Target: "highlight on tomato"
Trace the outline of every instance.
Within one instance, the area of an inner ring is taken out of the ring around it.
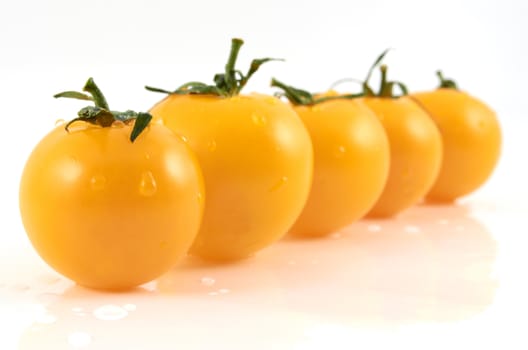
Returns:
[[[376,115],[384,127],[389,140],[391,161],[388,179],[380,198],[367,215],[371,217],[391,217],[401,212],[422,200],[432,186],[438,175],[442,158],[442,139],[437,127],[425,111],[407,96],[407,87],[399,81],[387,81],[387,65],[380,65],[388,51],[387,49],[379,56],[370,69],[363,84],[363,101]],[[379,66],[381,74],[380,89],[376,93],[369,85],[369,81],[374,69]],[[394,91],[397,86],[402,90],[402,95],[397,95]]]
[[[440,86],[435,90],[415,93],[411,96],[419,105],[425,109],[437,126],[441,133],[443,141],[443,159],[439,175],[426,197],[429,202],[451,202],[474,191],[483,185],[492,174],[500,157],[501,145],[501,130],[496,113],[482,101],[459,89],[457,85],[453,80],[445,79],[439,70],[437,74],[440,80]]]
[[[289,232],[294,235],[307,236],[322,236],[333,232],[350,224],[364,216],[373,206],[381,194],[386,182],[389,170],[390,154],[388,139],[382,125],[375,115],[362,103],[357,100],[358,95],[340,95],[332,91],[317,95],[285,84],[273,78],[271,85],[281,89],[281,94],[288,99],[310,133],[314,152],[314,166],[313,181],[307,202],[301,214]]]
[[[224,72],[215,75],[213,85],[196,82],[187,83],[172,91],[146,87],[152,91],[169,94],[149,111],[156,120],[160,120],[177,134],[182,136],[196,153],[203,172],[207,197],[205,205],[203,223],[189,253],[210,260],[235,260],[245,258],[278,240],[286,234],[297,218],[305,204],[311,186],[313,167],[313,156],[310,136],[292,107],[273,96],[258,94],[240,94],[246,83],[262,64],[274,59],[266,58],[253,60],[246,75],[234,67],[243,41],[239,39],[233,39],[230,53]]]
[[[155,279],[168,270],[186,254],[198,231],[203,211],[204,191],[202,175],[196,159],[191,150],[165,126],[150,123],[152,117],[149,113],[119,112],[110,110],[104,96],[90,77],[84,88],[87,93],[68,91],[54,96],[93,101],[96,105],[82,108],[76,117],[66,124],[57,126],[38,143],[27,160],[20,183],[20,213],[29,239],[40,256],[55,270],[83,286],[99,289],[119,290],[131,288]]]

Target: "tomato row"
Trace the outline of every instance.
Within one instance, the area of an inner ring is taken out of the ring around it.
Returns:
[[[50,266],[83,286],[103,289],[125,289],[150,281],[168,270],[187,253],[215,261],[244,259],[288,234],[300,236],[324,236],[365,217],[392,217],[422,200],[450,202],[477,189],[490,175],[499,157],[501,138],[500,129],[495,113],[483,103],[458,89],[455,83],[440,76],[442,85],[434,91],[410,94],[402,83],[387,80],[387,69],[381,62],[386,52],[379,57],[371,68],[359,94],[346,94],[330,91],[316,95],[272,79],[279,95],[239,94],[249,79],[270,58],[253,60],[246,75],[234,67],[242,41],[234,38],[225,72],[215,75],[213,85],[195,82],[185,84],[173,91],[147,89],[169,94],[147,113],[113,111],[93,80],[88,80],[83,92],[67,91],[55,96],[93,101],[95,105],[83,108],[68,124],[58,126],[40,141],[31,154],[23,171],[20,188],[20,211],[25,229],[35,249]],[[378,93],[369,84],[370,75],[378,66],[382,73]],[[403,93],[396,95],[394,90],[399,87]]]

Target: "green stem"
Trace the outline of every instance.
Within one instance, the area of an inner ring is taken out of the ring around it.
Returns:
[[[380,66],[380,86],[378,96],[383,97],[391,97],[392,95],[391,86],[387,81],[387,66],[384,64]]]
[[[170,92],[166,90],[147,86],[145,88],[150,91],[173,94],[189,94],[212,95],[222,97],[230,97],[238,95],[245,86],[252,75],[259,69],[261,65],[270,61],[280,60],[281,59],[267,58],[255,59],[251,62],[250,67],[245,75],[239,70],[236,69],[236,62],[241,48],[244,43],[243,39],[233,38],[231,41],[231,46],[229,56],[223,73],[215,74],[213,80],[214,84],[210,85],[195,81],[184,84],[175,90]]]
[[[83,86],[83,91],[85,91],[91,94],[92,95],[95,106],[108,110],[109,110],[109,106],[103,94],[94,81],[93,78],[89,78],[84,87]]]
[[[228,91],[227,91],[230,96],[236,91],[236,84],[235,67],[239,52],[241,48],[244,43],[243,40],[237,38],[233,38],[231,42],[231,47],[229,55],[228,60],[225,66],[225,73],[224,77],[226,86]]]
[[[287,98],[292,104],[297,105],[314,105],[322,103],[327,101],[334,100],[352,99],[357,98],[363,96],[363,93],[355,94],[351,94],[331,96],[326,96],[315,98],[313,94],[305,90],[302,90],[285,84],[273,78],[271,82],[271,87],[277,87],[283,90],[283,96]]]
[[[439,70],[435,72],[440,81],[438,88],[445,88],[458,90],[458,87],[455,81],[451,79],[446,79],[443,74],[441,70]]]

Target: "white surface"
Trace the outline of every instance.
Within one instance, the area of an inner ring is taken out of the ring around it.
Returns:
[[[528,57],[525,44],[527,2],[515,1],[318,1],[266,1],[104,1],[31,0],[0,3],[0,90],[3,124],[0,139],[3,161],[0,179],[3,188],[0,196],[3,228],[0,243],[0,349],[64,349],[226,348],[235,349],[405,348],[409,349],[528,348],[525,337],[528,289],[525,278],[527,235],[526,136],[525,63]],[[391,76],[406,81],[412,90],[431,88],[435,83],[434,70],[441,68],[460,85],[495,108],[504,128],[504,149],[499,167],[488,184],[457,207],[415,207],[397,220],[378,222],[362,221],[342,231],[341,236],[315,241],[283,241],[244,263],[224,266],[200,266],[188,260],[158,281],[132,293],[104,294],[78,288],[49,269],[35,254],[24,233],[18,214],[18,183],[22,167],[31,149],[59,118],[70,119],[83,104],[75,101],[57,101],[50,97],[58,91],[81,88],[86,78],[93,75],[114,108],[146,110],[162,96],[143,91],[143,84],[172,88],[189,80],[208,80],[224,66],[230,39],[233,35],[246,39],[239,58],[242,70],[252,57],[286,57],[287,63],[271,63],[261,69],[247,90],[269,91],[270,76],[317,91],[343,76],[363,77],[373,58],[386,47],[395,47],[388,58]]]

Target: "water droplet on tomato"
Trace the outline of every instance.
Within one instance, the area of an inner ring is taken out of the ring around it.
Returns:
[[[205,276],[206,277],[202,277],[200,281],[201,283],[202,284],[206,286],[210,286],[214,285],[216,281],[215,279],[211,277]]]
[[[203,194],[200,192],[197,193],[197,198],[198,202],[200,205],[203,204],[204,201]]]
[[[146,153],[145,152],[144,156],[146,160],[150,160],[151,157],[150,154]]]
[[[65,124],[65,120],[63,119],[57,119],[55,122],[55,126],[60,126],[64,124]]]
[[[315,112],[316,113],[321,111],[321,106],[317,105],[316,105],[312,107],[312,112]]]
[[[157,190],[157,186],[156,181],[151,171],[146,171],[142,173],[139,186],[139,191],[141,195],[149,197],[149,196],[153,196],[156,192]]]
[[[218,292],[212,292],[208,293],[209,295],[214,296],[218,295]]]
[[[68,343],[72,346],[76,348],[79,348],[86,347],[91,343],[92,339],[92,338],[88,333],[82,332],[73,332],[68,335]]]
[[[212,140],[208,142],[207,147],[210,152],[214,152],[216,150],[217,146],[217,144],[215,140]]]
[[[116,305],[108,304],[110,305],[105,305],[98,308],[93,311],[94,317],[101,320],[110,320],[108,321],[118,320],[122,319],[128,316],[128,311]]]
[[[92,190],[96,191],[100,191],[104,189],[106,184],[107,180],[103,175],[94,175],[90,180],[90,186]]]
[[[346,148],[344,146],[340,145],[336,148],[336,149],[334,153],[335,157],[340,158],[344,156],[346,152]]]
[[[111,126],[114,128],[122,128],[126,125],[125,124],[124,122],[119,120],[115,120],[112,124]]]
[[[265,116],[257,114],[258,113],[253,113],[251,116],[253,123],[257,126],[262,127],[260,126],[265,126],[267,123],[267,119]]]
[[[135,311],[137,308],[138,307],[134,304],[125,304],[124,306],[123,304],[123,309],[125,309],[125,310],[130,312],[131,311]]]
[[[227,294],[231,291],[230,290],[226,288],[221,288],[223,289],[220,289],[217,291],[221,294]]]
[[[288,182],[288,178],[285,176],[284,176],[280,178],[279,181],[272,186],[269,191],[272,192],[277,190],[287,183]]]
[[[181,140],[185,143],[188,143],[188,138],[186,136],[182,135],[178,135]]]
[[[269,104],[273,105],[277,105],[280,102],[278,98],[273,97],[269,96],[271,97],[266,97],[265,101]]]

